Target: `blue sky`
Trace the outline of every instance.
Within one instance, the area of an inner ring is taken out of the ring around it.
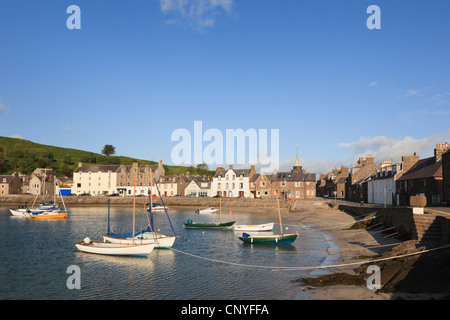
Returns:
[[[134,0],[40,0],[0,0],[0,135],[19,137],[39,143],[99,152],[104,144],[113,144],[118,154],[144,159],[159,160],[171,165],[171,150],[177,143],[169,140],[173,131],[181,127],[193,132],[194,120],[202,121],[203,129],[216,128],[224,132],[228,129],[280,129],[280,169],[291,169],[297,148],[305,170],[320,173],[342,164],[351,164],[357,156],[372,152],[377,162],[384,160],[399,161],[401,156],[415,152],[422,156],[430,156],[435,144],[450,141],[450,18],[450,2],[431,0],[386,1],[382,0]],[[379,5],[381,12],[381,30],[369,30],[366,25],[368,5]],[[68,30],[66,8],[75,4],[81,8],[81,30]]]

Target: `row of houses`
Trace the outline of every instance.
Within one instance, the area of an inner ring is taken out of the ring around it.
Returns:
[[[280,197],[286,199],[299,199],[314,198],[316,194],[315,185],[316,175],[312,173],[307,173],[303,170],[297,154],[295,165],[290,172],[275,172],[271,174],[257,174],[254,165],[247,169],[235,169],[232,164],[226,169],[218,166],[213,177],[197,176],[192,176],[188,173],[184,174],[166,176],[164,167],[161,160],[157,165],[140,165],[136,162],[131,165],[96,165],[79,163],[71,178],[59,176],[49,169],[36,169],[30,177],[20,177],[16,174],[7,178],[8,191],[1,194],[14,193],[22,193],[54,195],[60,192],[64,195],[113,195],[130,196],[134,194],[144,196],[154,195],[173,196],[214,197],[212,196],[254,198],[267,198]],[[12,178],[17,186],[13,188]],[[153,182],[153,178],[157,181],[157,186]]]
[[[365,157],[360,157],[355,165],[350,168],[343,166],[336,168],[325,174],[321,174],[317,184],[317,195],[322,196],[327,196],[354,201],[390,205],[408,206],[410,197],[417,195],[426,196],[428,205],[450,204],[450,143],[436,144],[433,156],[422,159],[415,154],[402,157],[402,161],[396,163],[386,160],[379,165],[375,164],[373,155],[369,154]]]

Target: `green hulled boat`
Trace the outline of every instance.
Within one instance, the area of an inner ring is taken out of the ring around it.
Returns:
[[[235,221],[225,222],[214,223],[204,222],[194,222],[191,220],[187,220],[187,221],[183,223],[184,228],[191,229],[231,229],[232,227],[235,223]]]
[[[243,236],[238,238],[245,243],[252,244],[261,244],[280,245],[291,244],[297,239],[298,235],[296,234],[273,235],[269,235],[253,236],[243,232]]]
[[[277,196],[277,203],[281,234],[277,235],[252,235],[245,233],[243,233],[242,237],[238,237],[242,242],[250,244],[258,244],[279,245],[285,245],[292,244],[297,239],[298,235],[296,234],[283,234],[283,230],[282,226],[281,215],[279,205],[279,199]]]

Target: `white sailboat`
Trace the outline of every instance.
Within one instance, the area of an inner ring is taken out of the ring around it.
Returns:
[[[198,209],[197,208],[196,213],[201,214],[208,214],[215,213],[220,210],[216,209],[218,208],[211,207],[210,208]]]
[[[131,243],[115,243],[95,242],[91,242],[89,238],[85,238],[84,240],[77,243],[76,246],[82,252],[106,255],[129,256],[144,257],[148,256],[153,250],[155,246],[155,243],[144,244],[140,244],[135,241],[135,198],[136,176],[134,178],[133,212],[133,227]]]
[[[274,226],[274,223],[265,223],[267,224],[262,224],[252,225],[242,224],[236,225],[234,226],[234,230],[237,231],[258,232],[267,231],[272,231]]]

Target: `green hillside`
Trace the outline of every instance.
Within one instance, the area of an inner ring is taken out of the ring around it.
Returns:
[[[14,172],[20,172],[26,174],[30,174],[37,168],[51,168],[56,172],[71,177],[79,162],[95,164],[122,164],[129,165],[137,161],[141,164],[157,164],[157,162],[148,160],[137,159],[123,156],[107,156],[97,153],[68,148],[59,147],[40,144],[21,139],[4,137],[0,137],[0,174],[11,174]],[[174,166],[168,166],[164,165],[166,171],[166,175],[186,173],[187,170],[192,174],[205,174],[210,176],[215,173],[212,171],[192,167]]]

